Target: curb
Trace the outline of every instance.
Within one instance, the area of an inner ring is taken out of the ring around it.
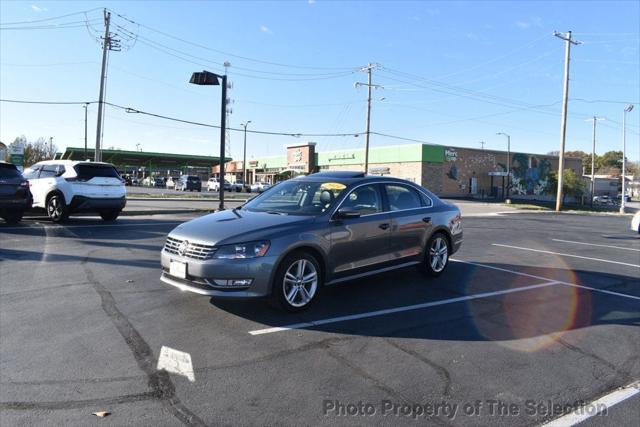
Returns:
[[[131,210],[127,211],[126,209],[121,212],[119,216],[137,216],[150,215],[173,214],[198,213],[212,213],[216,211],[213,209],[205,209],[192,208],[188,209],[178,209],[146,210]]]

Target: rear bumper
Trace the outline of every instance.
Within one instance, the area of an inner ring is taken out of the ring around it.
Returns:
[[[74,196],[71,201],[69,207],[72,212],[89,211],[108,211],[117,210],[121,211],[126,205],[126,197],[116,198],[91,198],[83,196]]]
[[[0,198],[0,211],[23,211],[31,209],[32,205],[32,198],[29,194],[29,197],[25,198]]]

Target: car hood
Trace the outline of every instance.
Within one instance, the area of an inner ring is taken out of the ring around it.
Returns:
[[[272,214],[261,212],[252,212],[244,210],[227,210],[207,215],[184,223],[175,228],[169,235],[174,238],[211,245],[218,245],[260,240],[268,240],[276,235],[280,235],[285,229],[302,224],[314,222],[314,217]]]

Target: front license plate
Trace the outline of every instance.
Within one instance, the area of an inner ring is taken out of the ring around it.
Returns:
[[[179,278],[186,279],[187,269],[187,264],[182,262],[172,261],[170,263],[170,269],[169,271],[170,275],[174,276]]]

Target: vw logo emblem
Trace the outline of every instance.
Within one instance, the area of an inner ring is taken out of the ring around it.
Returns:
[[[179,255],[184,256],[186,253],[189,246],[189,242],[186,240],[182,241],[178,247],[178,251]]]

